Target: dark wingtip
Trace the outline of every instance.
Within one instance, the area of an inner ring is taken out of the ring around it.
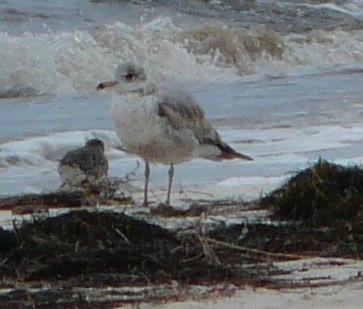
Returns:
[[[249,161],[253,161],[253,158],[249,156],[243,154],[236,151],[231,147],[227,144],[223,142],[219,139],[215,140],[209,139],[204,139],[202,144],[207,145],[211,145],[218,148],[219,149],[221,153],[219,156],[215,157],[204,157],[211,160],[216,161],[225,160],[240,159]]]
[[[237,152],[232,148],[228,145],[224,143],[221,143],[216,146],[221,150],[220,160],[227,160],[236,159],[236,158],[245,160],[249,161],[253,161],[253,158],[249,156]]]
[[[248,161],[253,161],[253,158],[250,157],[246,155],[233,151],[234,152],[222,152],[222,153],[219,157],[220,160],[225,160],[240,159]]]
[[[254,159],[252,157],[239,153],[236,152],[236,158],[238,158],[249,161],[253,161]]]

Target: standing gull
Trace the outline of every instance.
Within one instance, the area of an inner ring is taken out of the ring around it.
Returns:
[[[58,168],[62,182],[62,187],[79,187],[85,184],[101,184],[107,180],[108,162],[104,154],[104,143],[98,139],[91,139],[85,143],[85,146],[68,152],[60,161]]]
[[[221,140],[220,136],[205,117],[204,112],[192,96],[183,92],[158,91],[154,84],[148,82],[143,68],[131,63],[126,63],[121,65],[116,69],[115,80],[101,83],[97,86],[98,90],[109,88],[113,89],[112,115],[117,135],[128,152],[138,155],[145,161],[145,172],[144,205],[148,206],[148,189],[150,173],[149,163],[158,163],[170,165],[168,173],[169,177],[166,204],[170,206],[170,197],[174,171],[174,164],[186,162],[198,157],[215,161],[236,159],[253,160],[248,156],[237,152]]]

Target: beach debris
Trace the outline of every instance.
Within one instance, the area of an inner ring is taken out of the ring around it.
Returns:
[[[334,164],[324,160],[319,160],[316,164],[300,172],[289,180],[285,185],[271,193],[262,200],[262,204],[266,204],[272,207],[275,218],[289,220],[297,220],[307,224],[315,226],[332,225],[341,223],[345,224],[348,223],[358,228],[363,229],[363,169],[356,166],[345,166]]]
[[[25,306],[48,306],[55,303],[62,306],[94,307],[140,301],[182,299],[189,295],[204,295],[196,286],[231,292],[230,286],[236,287],[248,285],[254,287],[264,286],[275,289],[314,286],[361,280],[362,276],[361,259],[363,255],[363,236],[360,196],[361,170],[355,167],[343,167],[320,160],[315,165],[297,174],[284,186],[259,201],[248,203],[237,201],[194,201],[189,209],[181,210],[174,213],[152,212],[132,216],[113,211],[106,211],[95,208],[88,210],[75,209],[55,217],[37,216],[20,224],[14,222],[12,231],[0,229],[0,288],[7,288],[0,295],[0,303],[10,305],[20,303]],[[7,198],[7,202],[0,200],[1,209],[17,204],[50,204],[82,205],[88,195],[84,190],[60,197],[56,194]],[[176,230],[163,228],[161,224],[162,220],[169,222],[164,226],[171,226],[175,220],[190,220],[194,218],[194,224],[185,229]],[[243,214],[241,223],[229,223],[211,224],[214,217],[231,215],[236,222],[236,213]],[[245,215],[249,212],[268,212],[269,208],[270,216],[260,216],[256,222]],[[357,212],[340,215],[341,207],[350,207]],[[279,213],[279,201],[295,200],[286,206],[283,202],[283,215]],[[344,278],[332,272],[337,267],[347,272]],[[322,208],[325,214],[331,216],[329,220],[318,220]],[[316,201],[322,202],[321,208],[314,209]],[[297,212],[297,206],[310,208]],[[300,193],[293,198],[291,192]]]

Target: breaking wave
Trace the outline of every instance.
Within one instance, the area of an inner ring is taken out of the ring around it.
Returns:
[[[242,76],[254,74],[269,74],[276,71],[281,72],[300,66],[315,66],[313,67],[363,64],[363,32],[338,30],[330,31],[316,30],[301,34],[290,34],[284,35],[263,30],[230,28],[220,23],[215,23],[187,28],[176,27],[169,18],[159,18],[147,23],[132,26],[119,22],[92,31],[58,32],[43,34],[24,33],[20,36],[12,36],[6,33],[0,33],[1,51],[0,74],[0,98],[49,94],[85,93],[94,91],[98,81],[112,78],[115,67],[122,61],[132,60],[143,64],[150,75],[161,82],[190,83],[208,83],[232,81]]]

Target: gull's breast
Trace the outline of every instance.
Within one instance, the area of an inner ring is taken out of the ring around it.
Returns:
[[[183,130],[177,131],[171,126],[166,123],[164,119],[159,116],[157,110],[157,103],[158,97],[153,95],[144,96],[138,93],[130,93],[125,95],[113,94],[112,115],[117,135],[121,141],[126,150],[139,156],[146,160],[153,162],[167,164],[173,163],[177,164],[191,160],[196,155],[199,144],[190,130]]]

